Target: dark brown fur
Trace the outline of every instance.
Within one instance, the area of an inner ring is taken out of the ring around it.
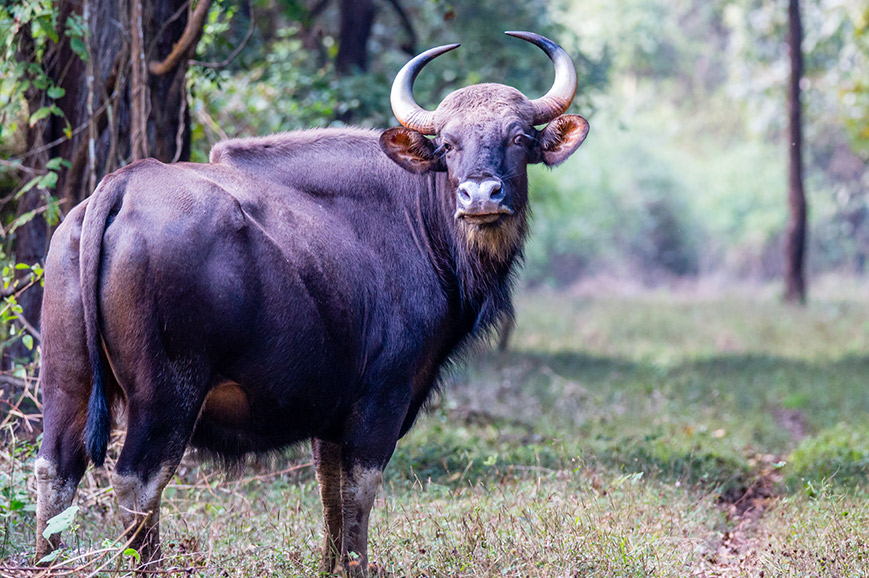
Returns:
[[[520,257],[527,226],[527,163],[561,163],[583,140],[588,125],[580,117],[564,116],[540,132],[532,126],[528,100],[516,90],[499,85],[481,85],[454,92],[438,109],[439,136],[432,141],[405,127],[379,132],[351,129],[317,130],[218,143],[208,164],[137,162],[107,177],[89,200],[72,211],[56,233],[47,259],[42,380],[46,428],[40,455],[40,529],[77,485],[89,458],[102,464],[111,422],[109,409],[115,397],[126,403],[127,437],[115,473],[127,512],[154,502],[189,444],[230,462],[313,438],[328,524],[324,558],[326,567],[356,550],[364,564],[368,514],[379,473],[435,386],[441,369],[467,342],[511,315],[510,278]],[[497,220],[476,225],[476,215],[456,218],[456,190],[469,179],[500,180]],[[147,561],[158,558],[157,512],[135,514],[146,529],[138,540]],[[40,556],[58,544],[38,539]],[[334,495],[344,496],[341,526]]]

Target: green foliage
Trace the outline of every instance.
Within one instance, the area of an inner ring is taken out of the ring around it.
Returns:
[[[28,125],[32,126],[50,115],[64,116],[54,101],[65,96],[65,90],[54,83],[41,66],[42,57],[49,43],[56,44],[59,40],[56,10],[52,2],[45,0],[0,5],[0,86],[0,120],[7,129],[0,133],[0,149],[4,148],[5,140],[13,138],[19,127],[18,121],[23,115]],[[72,40],[71,46],[77,54],[87,56],[83,41],[86,31],[80,17],[74,15],[66,19],[64,31]],[[25,113],[25,94],[35,90],[45,95],[45,105]],[[29,43],[22,46],[22,35],[27,35]],[[21,53],[22,47],[30,48],[30,53]]]
[[[851,60],[848,62],[855,74],[849,80],[841,96],[847,126],[854,145],[861,153],[865,161],[869,159],[869,82],[864,75],[860,75],[859,71],[869,67],[869,7],[864,6],[862,12],[859,7],[859,3],[855,3],[848,12],[853,32],[853,46],[848,50],[843,50],[845,57]]]
[[[128,557],[137,564],[139,564],[141,560],[141,556],[139,552],[132,548],[126,548],[122,553],[122,555]]]
[[[34,343],[32,335],[25,330],[21,329],[19,323],[16,323],[22,313],[22,308],[18,301],[18,296],[32,285],[42,285],[44,272],[42,266],[38,264],[10,263],[0,248],[0,264],[2,264],[2,275],[0,275],[0,286],[2,297],[0,304],[0,351],[6,351],[16,342],[21,341],[28,351],[33,350]]]
[[[700,271],[701,242],[708,230],[700,223],[692,189],[678,160],[666,155],[673,152],[658,145],[656,130],[639,123],[629,129],[619,127],[602,114],[592,121],[593,132],[578,153],[554,171],[534,166],[529,174],[534,221],[531,240],[527,248],[527,276],[531,281],[572,282],[586,274],[602,270],[633,269],[637,275],[683,276],[696,274]]]
[[[0,542],[0,558],[7,556],[23,545],[20,541],[22,532],[28,530],[36,505],[34,498],[29,491],[27,483],[32,471],[31,465],[37,450],[37,445],[17,437],[15,428],[7,425],[2,432],[5,443],[0,455],[0,520],[2,535],[2,542]]]
[[[189,76],[193,101],[190,109],[203,122],[194,128],[194,160],[207,160],[207,148],[228,134],[234,137],[259,135],[297,129],[344,124],[338,119],[352,115],[357,124],[385,124],[388,105],[389,82],[375,75],[361,75],[342,78],[337,76],[331,62],[319,65],[311,53],[303,49],[298,29],[290,27],[281,30],[270,46],[265,60],[247,70],[238,72],[193,68]]]
[[[45,530],[43,532],[43,537],[47,539],[53,535],[65,532],[71,528],[74,522],[76,515],[80,509],[78,506],[72,505],[60,513],[48,520]]]

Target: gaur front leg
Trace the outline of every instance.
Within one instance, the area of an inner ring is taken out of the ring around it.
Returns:
[[[342,553],[348,574],[354,578],[368,576],[369,565],[367,552],[369,516],[375,499],[377,490],[382,478],[382,466],[374,465],[364,465],[364,462],[355,462],[351,460],[344,460],[342,484],[343,518],[343,534]]]
[[[343,522],[342,533],[342,563],[345,573],[355,578],[369,576],[374,573],[369,565],[368,552],[368,535],[369,517],[384,470],[392,455],[409,405],[409,400],[404,397],[406,390],[384,387],[386,395],[382,398],[369,398],[364,406],[355,409],[343,435],[344,440],[341,447],[341,490]],[[384,417],[384,408],[390,408],[390,412]]]
[[[312,451],[323,509],[324,521],[324,542],[320,567],[320,573],[327,574],[334,572],[338,565],[342,550],[342,537],[343,529],[341,449],[341,445],[314,438],[312,442]]]

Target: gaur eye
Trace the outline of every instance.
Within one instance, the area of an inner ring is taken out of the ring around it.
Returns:
[[[437,157],[443,157],[454,148],[452,145],[444,141],[440,146],[435,149],[434,154]]]
[[[516,145],[525,146],[529,143],[530,139],[526,134],[522,133],[514,137],[512,142]]]

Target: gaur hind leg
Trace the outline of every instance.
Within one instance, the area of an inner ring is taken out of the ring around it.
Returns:
[[[161,557],[159,526],[162,491],[171,479],[182,457],[193,430],[204,397],[203,390],[186,378],[169,379],[151,379],[144,387],[138,383],[136,390],[144,394],[132,394],[128,402],[127,435],[111,480],[118,502],[122,521],[131,547],[139,551],[142,567],[154,568],[160,565]],[[176,373],[170,371],[158,372],[163,375]]]
[[[42,383],[43,395],[43,439],[35,464],[35,471],[37,483],[36,542],[36,560],[40,559],[61,546],[61,535],[53,534],[46,538],[43,534],[50,519],[67,509],[72,503],[79,482],[85,471],[88,462],[83,443],[89,381],[85,380],[81,385],[85,395],[76,395],[51,384],[43,377]],[[43,365],[43,375],[50,374]]]
[[[43,435],[35,466],[37,484],[36,541],[37,561],[61,545],[61,535],[55,534],[46,539],[43,535],[48,521],[71,505],[79,482],[85,471],[88,461],[84,445],[84,432],[92,379],[85,342],[81,295],[79,287],[77,253],[66,251],[67,244],[77,248],[77,242],[66,239],[75,235],[75,222],[81,220],[82,210],[73,210],[57,232],[47,259],[42,315],[42,363],[40,373],[40,385],[43,407]]]

